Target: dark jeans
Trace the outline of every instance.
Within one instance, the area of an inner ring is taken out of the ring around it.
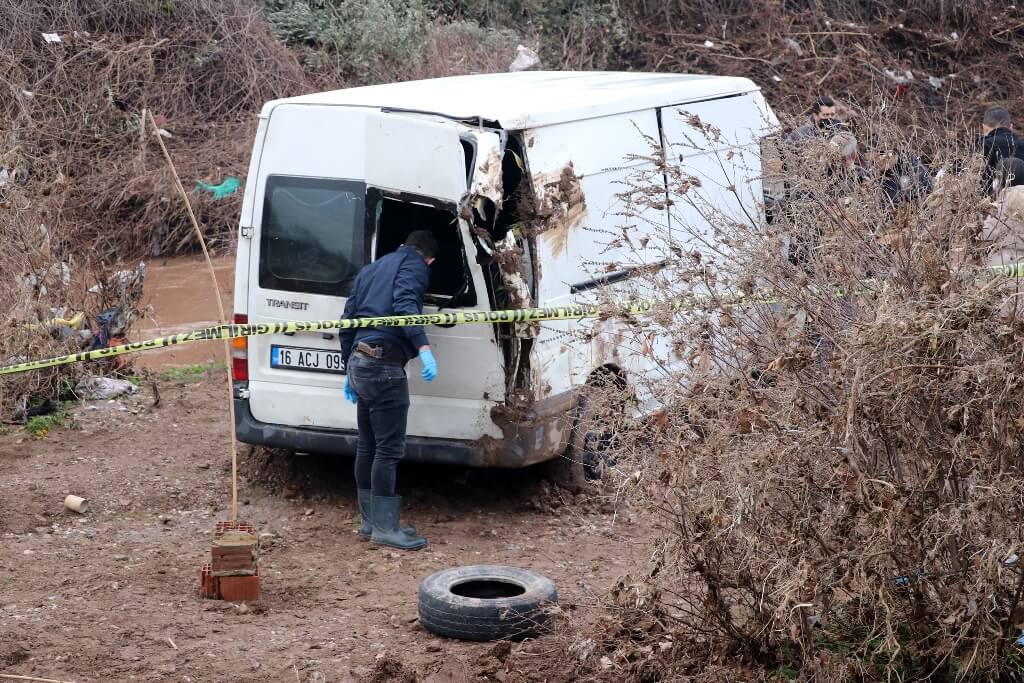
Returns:
[[[397,465],[404,455],[408,411],[410,403],[407,377],[403,367],[384,363],[353,353],[346,365],[350,387],[358,395],[357,420],[359,436],[355,462],[355,478],[359,489],[370,489],[374,496],[395,496]]]

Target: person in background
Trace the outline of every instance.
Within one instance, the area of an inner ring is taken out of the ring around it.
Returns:
[[[918,157],[898,154],[894,152],[882,152],[874,151],[867,154],[869,166],[879,179],[883,205],[898,207],[908,203],[920,204],[933,191],[933,182],[930,174]]]
[[[786,142],[792,144],[798,144],[821,135],[827,135],[837,132],[843,128],[843,124],[837,117],[837,105],[831,96],[819,96],[807,111],[807,119],[806,123],[793,130],[786,138]]]
[[[1002,159],[1018,158],[1024,160],[1024,141],[1013,133],[1011,117],[1007,109],[1000,106],[990,107],[984,114],[981,125],[982,135],[976,144],[985,158],[986,164],[984,179],[986,192],[994,192],[993,182],[996,178],[996,167]]]
[[[410,400],[405,365],[418,355],[422,362],[422,378],[430,383],[437,377],[437,366],[427,337],[421,326],[396,327],[372,327],[342,330],[340,336],[341,351],[346,363],[346,375],[343,387],[345,398],[357,405],[358,442],[355,463],[355,472],[362,523],[359,533],[373,542],[405,550],[418,550],[426,545],[426,539],[415,534],[415,529],[399,525],[401,500],[396,494],[397,465],[405,454],[406,429]],[[360,270],[342,316],[347,319],[399,315],[417,315],[422,313],[423,298],[430,279],[429,268],[438,252],[438,242],[429,230],[411,232],[402,246]]]
[[[987,244],[984,266],[992,268],[1012,265],[1024,261],[1024,160],[1011,157],[1001,159],[996,168],[997,206],[996,213],[987,217],[982,227],[980,239]]]

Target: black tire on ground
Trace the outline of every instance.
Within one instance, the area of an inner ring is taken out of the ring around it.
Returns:
[[[420,623],[430,632],[443,637],[473,641],[518,640],[536,635],[544,630],[553,607],[557,602],[557,592],[553,583],[544,576],[528,570],[508,566],[486,565],[476,565],[452,568],[432,574],[421,583],[418,595],[418,610]]]

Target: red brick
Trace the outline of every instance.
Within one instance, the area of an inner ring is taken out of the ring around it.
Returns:
[[[208,563],[202,567],[201,574],[201,597],[208,599],[220,599],[219,578],[212,575],[210,564]]]
[[[226,576],[218,577],[220,596],[223,600],[233,602],[254,602],[260,600],[260,579],[258,570],[254,576]]]

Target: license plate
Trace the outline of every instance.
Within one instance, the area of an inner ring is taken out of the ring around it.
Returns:
[[[344,374],[344,365],[341,352],[328,350],[272,345],[270,364],[272,368],[338,374]]]

